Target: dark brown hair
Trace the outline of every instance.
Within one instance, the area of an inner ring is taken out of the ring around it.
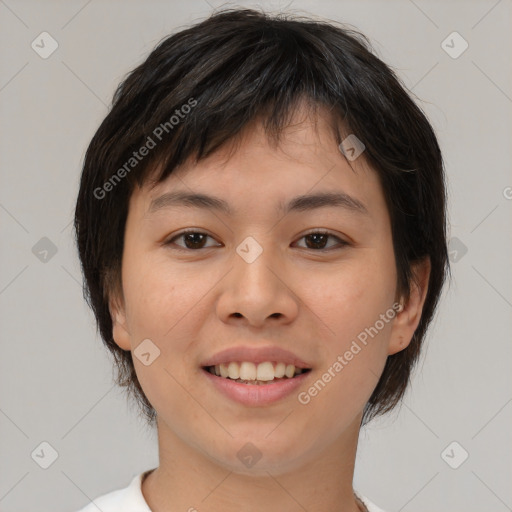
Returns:
[[[84,294],[95,315],[102,339],[114,357],[118,371],[116,380],[137,402],[151,425],[157,416],[141,388],[134,369],[131,352],[122,350],[113,340],[108,298],[121,290],[121,262],[129,198],[135,186],[147,183],[150,178],[161,182],[189,157],[198,162],[228,142],[236,140],[243,128],[260,118],[269,137],[276,141],[300,102],[305,99],[311,108],[327,107],[338,144],[343,140],[338,125],[344,126],[345,134],[354,134],[366,147],[363,156],[379,177],[390,214],[400,296],[407,300],[413,274],[412,263],[430,257],[431,270],[422,317],[410,343],[405,349],[388,357],[382,374],[365,408],[362,423],[393,408],[403,397],[429,324],[432,320],[449,267],[446,240],[446,197],[442,156],[433,130],[425,116],[392,70],[372,53],[370,42],[364,35],[341,24],[284,14],[272,15],[250,9],[229,9],[215,13],[205,20],[164,39],[139,66],[134,69],[116,89],[111,109],[93,137],[85,156],[75,214],[76,237],[84,278]],[[141,147],[148,148],[143,157]]]

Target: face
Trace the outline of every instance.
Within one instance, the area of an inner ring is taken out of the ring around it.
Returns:
[[[124,349],[134,351],[134,365],[143,390],[157,412],[159,429],[217,464],[237,473],[250,472],[243,453],[252,450],[261,458],[254,470],[280,472],[304,465],[331,451],[349,430],[358,429],[364,407],[381,375],[387,356],[406,347],[416,327],[423,298],[413,294],[409,307],[397,312],[396,282],[397,278],[389,215],[377,174],[358,158],[349,164],[338,147],[325,120],[320,116],[317,123],[298,112],[292,126],[286,129],[279,147],[271,147],[259,123],[248,129],[234,152],[223,149],[196,165],[184,165],[162,183],[135,190],[130,201],[122,266],[122,297],[111,303],[115,342]],[[215,376],[203,369],[207,362],[226,362],[225,371],[235,371],[231,362],[259,363],[295,363],[308,369],[294,377],[259,385],[238,383],[223,376]],[[169,193],[210,195],[222,201],[228,212],[209,200],[180,202]],[[296,200],[302,195],[338,194],[337,201],[315,198]],[[244,348],[244,352],[215,357],[221,351]]]

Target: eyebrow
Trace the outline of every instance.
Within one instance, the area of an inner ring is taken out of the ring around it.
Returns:
[[[325,207],[338,207],[350,210],[357,213],[368,215],[368,211],[365,205],[359,200],[343,192],[320,192],[320,193],[301,195],[292,199],[286,204],[279,202],[276,209],[278,213],[288,214],[290,212],[303,212]],[[162,209],[176,207],[188,207],[217,210],[227,215],[233,215],[233,211],[228,202],[220,198],[200,193],[192,193],[177,191],[165,193],[152,200],[147,213],[153,213]]]

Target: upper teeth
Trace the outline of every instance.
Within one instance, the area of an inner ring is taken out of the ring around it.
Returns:
[[[248,380],[270,381],[276,378],[281,378],[285,376],[290,378],[302,372],[302,368],[297,368],[293,365],[279,362],[275,364],[271,362],[264,362],[257,365],[251,362],[231,362],[218,365],[215,365],[215,374],[224,378]]]

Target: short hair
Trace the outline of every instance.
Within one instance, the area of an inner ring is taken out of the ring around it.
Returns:
[[[142,186],[151,179],[158,184],[189,158],[198,163],[228,142],[237,140],[243,129],[256,120],[261,120],[268,139],[277,142],[291,115],[304,99],[309,108],[325,107],[332,120],[331,125],[338,144],[349,134],[353,134],[366,146],[362,158],[379,176],[390,218],[397,273],[397,291],[407,302],[414,273],[411,265],[429,256],[431,264],[427,293],[420,321],[409,345],[401,351],[387,357],[383,372],[364,409],[361,424],[392,409],[403,398],[429,324],[434,315],[449,267],[446,239],[446,193],[442,155],[432,127],[394,71],[374,54],[368,38],[348,25],[284,13],[272,14],[250,9],[232,9],[215,12],[207,19],[163,39],[142,63],[130,72],[115,91],[111,109],[92,138],[85,155],[74,219],[76,238],[84,279],[84,295],[94,313],[103,342],[114,357],[117,368],[116,384],[127,388],[128,395],[135,399],[149,424],[154,424],[156,413],[142,390],[135,371],[131,351],[122,350],[113,339],[109,298],[122,290],[121,267],[125,227],[130,196],[136,185]],[[150,148],[144,158],[135,158],[133,153],[144,146]]]

